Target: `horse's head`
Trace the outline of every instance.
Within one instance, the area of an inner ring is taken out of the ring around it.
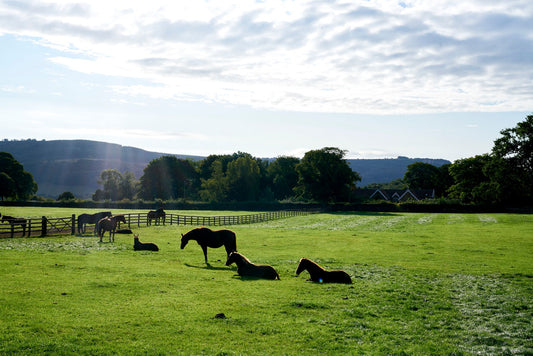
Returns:
[[[183,235],[184,234],[181,234],[182,238],[181,236],[181,249],[185,249],[184,248],[187,244],[188,243],[188,239],[187,234]]]
[[[227,266],[228,266],[235,262],[236,260],[236,252],[231,252],[228,256],[227,260],[225,264]]]
[[[307,259],[305,258],[301,258],[300,260],[296,271],[296,275],[298,275],[306,269],[306,263]]]
[[[126,223],[126,220],[124,215],[116,215],[116,221],[117,221],[121,222]]]

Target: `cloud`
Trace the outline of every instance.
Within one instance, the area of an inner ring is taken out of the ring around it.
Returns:
[[[141,79],[143,84],[112,86],[115,92],[142,103],[144,97],[191,101],[214,102],[275,110],[385,114],[466,111],[525,111],[533,107],[533,5],[528,1],[491,2],[470,0],[451,5],[446,1],[405,1],[398,3],[383,0],[371,1],[316,1],[287,2],[274,0],[267,2],[160,2],[155,0],[148,2],[31,2],[8,1],[0,4],[0,33],[32,38],[42,45],[60,49],[65,55],[50,57],[53,62],[82,73]]]

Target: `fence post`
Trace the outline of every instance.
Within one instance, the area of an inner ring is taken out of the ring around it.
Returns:
[[[71,235],[75,235],[76,230],[75,227],[76,218],[75,214],[72,214],[71,227]]]
[[[42,216],[41,225],[41,236],[43,237],[47,235],[47,218],[44,216]]]

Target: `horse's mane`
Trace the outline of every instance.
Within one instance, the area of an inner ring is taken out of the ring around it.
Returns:
[[[304,267],[307,267],[308,265],[313,266],[321,270],[325,270],[324,268],[319,265],[315,262],[309,259],[305,258],[301,258],[300,261],[299,265],[305,262]]]
[[[233,252],[231,252],[230,257],[232,259],[236,257],[236,258],[240,259],[241,261],[242,262],[250,264],[252,264],[252,263],[248,258],[241,254],[235,251]],[[232,256],[236,256],[234,257]]]

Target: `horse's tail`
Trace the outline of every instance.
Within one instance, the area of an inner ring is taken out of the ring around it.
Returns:
[[[98,221],[95,225],[95,228],[96,236],[101,238],[102,237],[101,233],[102,227],[103,229],[101,222],[102,221]]]

